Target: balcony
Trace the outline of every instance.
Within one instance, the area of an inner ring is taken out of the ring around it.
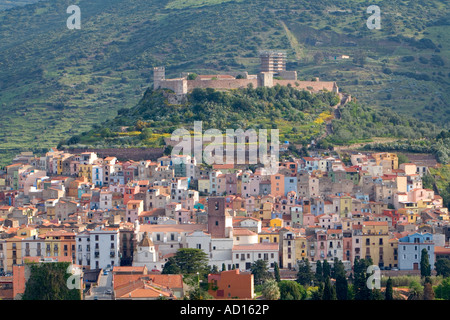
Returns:
[[[113,258],[115,257],[115,252],[113,251],[110,252],[110,257]]]

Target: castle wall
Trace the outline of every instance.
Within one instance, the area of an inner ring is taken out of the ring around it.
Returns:
[[[177,94],[185,94],[188,92],[188,88],[187,81],[189,80],[183,79],[172,79],[168,80],[163,80],[158,83],[160,89],[161,88],[170,89],[174,91]]]
[[[301,90],[304,89],[309,91],[308,87],[311,87],[313,92],[315,92],[326,89],[328,91],[333,92],[335,83],[331,81],[311,81],[279,80],[275,79],[274,78],[273,83],[274,86],[278,84],[282,86],[286,86],[289,84],[294,88]]]
[[[257,79],[233,79],[231,80],[187,80],[187,91],[189,92],[196,88],[203,88],[201,89],[211,88],[220,90],[221,89],[225,90],[230,89],[247,88],[248,84],[251,83],[255,89],[257,86]]]

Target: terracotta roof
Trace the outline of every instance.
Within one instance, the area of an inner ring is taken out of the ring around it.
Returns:
[[[256,233],[248,229],[244,228],[234,228],[233,231],[233,236],[250,236],[257,235]]]
[[[450,254],[450,247],[446,247],[436,246],[435,245],[434,250],[435,255],[438,254]]]

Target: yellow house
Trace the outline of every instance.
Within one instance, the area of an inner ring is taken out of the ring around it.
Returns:
[[[386,266],[386,255],[389,254],[389,233],[388,222],[384,221],[383,222],[373,221],[365,221],[362,226],[361,245],[361,252],[362,256],[366,259],[371,258],[374,265],[382,266]]]
[[[237,183],[237,189],[236,189],[238,194],[242,194],[242,179],[239,177],[238,176]]]
[[[398,208],[398,213],[407,217],[409,223],[415,224],[420,217],[420,216],[418,213],[418,211],[415,211],[410,209],[400,208],[399,210]]]
[[[398,266],[398,240],[397,238],[393,238],[388,241],[388,245],[386,249],[385,259],[384,266],[387,266],[391,268],[397,268]]]
[[[270,228],[281,228],[283,225],[283,220],[279,218],[273,218],[275,219],[271,219],[269,223]]]
[[[79,177],[85,177],[91,184],[92,182],[92,164],[80,164],[79,167],[79,174],[78,172]]]
[[[279,231],[278,229],[266,228],[262,228],[261,232],[259,233],[258,234],[258,242],[261,243],[265,242],[272,243],[279,243],[280,238]]]
[[[199,179],[198,182],[198,191],[201,192],[210,193],[210,180],[208,179]]]
[[[12,271],[12,266],[15,265],[19,264],[23,264],[22,255],[22,241],[23,237],[15,236],[10,238],[6,239],[6,271],[8,272]]]
[[[393,169],[398,169],[398,158],[396,154],[392,153],[384,152],[380,152],[382,153],[376,153],[372,154],[372,155],[375,160],[377,165],[389,164],[389,166]]]
[[[346,195],[340,197],[340,215],[341,217],[346,215],[348,213],[352,212],[352,197],[348,195]]]
[[[75,260],[75,233],[70,232],[63,230],[59,231],[52,231],[48,232],[44,235],[39,236],[43,239],[44,243],[43,247],[45,256],[50,257],[56,257],[60,256],[69,257]]]
[[[306,237],[296,237],[295,240],[295,255],[296,261],[308,259],[307,245],[307,241]]]
[[[28,227],[21,227],[17,232],[17,236],[26,238],[38,235],[38,232],[36,228]]]
[[[417,206],[419,210],[420,211],[426,209],[434,208],[433,201],[428,199],[422,199],[417,201]]]

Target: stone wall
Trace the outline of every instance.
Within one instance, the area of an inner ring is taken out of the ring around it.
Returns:
[[[200,88],[204,89],[207,88],[211,88],[220,90],[221,89],[226,90],[242,88],[247,88],[248,84],[252,84],[255,89],[257,86],[257,79],[234,79],[232,80],[187,80],[187,91],[189,92],[196,88]]]
[[[282,86],[286,86],[290,85],[294,88],[301,90],[303,89],[308,90],[310,90],[316,92],[324,89],[331,92],[335,89],[334,88],[335,82],[329,81],[309,81],[287,80],[279,80],[275,79],[274,78],[273,83],[274,86],[278,84]]]
[[[87,149],[76,148],[72,149],[68,149],[67,151],[76,154],[84,152],[93,152],[97,153],[100,158],[111,157],[116,157],[120,161],[132,160],[136,161],[145,160],[150,160],[154,161],[163,155],[163,148],[113,148],[99,149],[91,148]]]

